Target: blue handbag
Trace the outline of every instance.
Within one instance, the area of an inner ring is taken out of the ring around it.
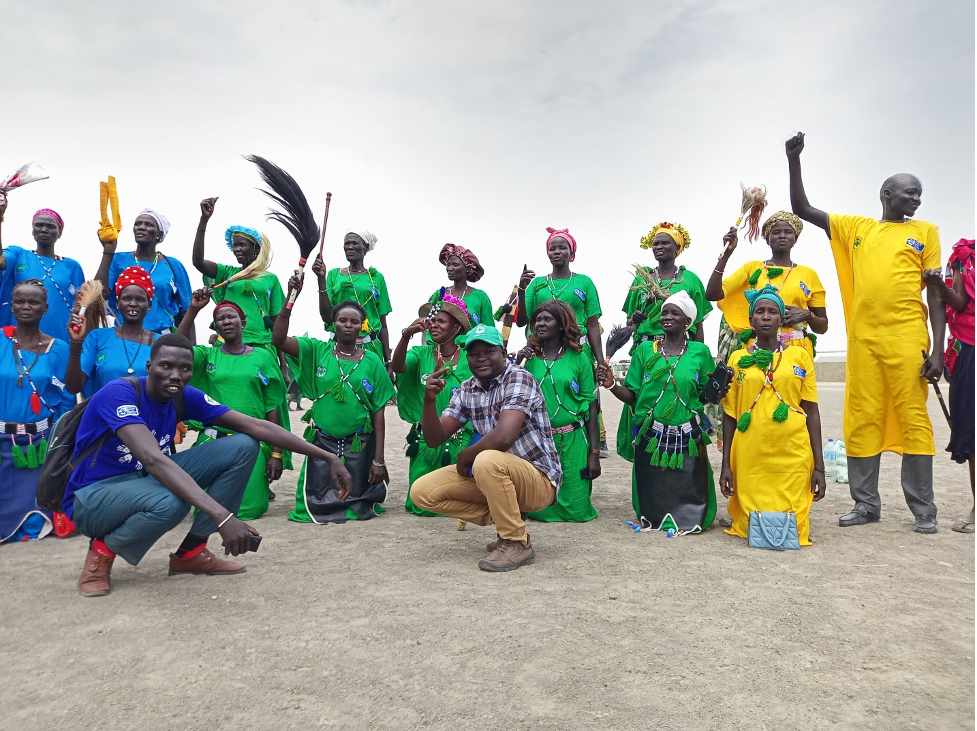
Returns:
[[[753,548],[776,550],[799,550],[800,546],[795,514],[791,512],[753,511],[749,515],[748,538],[748,545]]]

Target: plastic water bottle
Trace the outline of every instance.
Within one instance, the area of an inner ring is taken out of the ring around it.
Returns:
[[[823,450],[823,458],[825,466],[825,478],[827,482],[832,482],[836,480],[837,470],[837,446],[833,439],[829,438],[827,443]]]
[[[843,484],[848,483],[848,467],[846,449],[844,442],[840,440],[836,443],[837,456],[836,457],[836,470],[835,481]]]

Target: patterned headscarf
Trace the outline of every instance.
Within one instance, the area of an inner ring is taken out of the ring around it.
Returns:
[[[146,292],[151,301],[155,290],[150,274],[144,269],[138,266],[129,266],[120,275],[115,285],[115,294],[118,297],[123,289],[128,286],[133,285],[140,287]]]
[[[457,256],[466,267],[467,276],[467,280],[473,283],[481,279],[484,274],[484,270],[480,264],[478,258],[469,250],[464,247],[450,243],[446,243],[443,247],[439,255],[439,261],[442,265],[446,264],[448,259],[453,256]]]
[[[246,316],[242,308],[236,303],[226,299],[224,299],[215,306],[213,312],[213,316],[215,323],[218,310],[224,307],[229,307],[236,311],[243,324],[246,320]]]
[[[646,250],[652,248],[655,236],[659,233],[667,233],[677,245],[676,257],[691,245],[691,238],[687,230],[681,224],[666,222],[660,222],[641,238],[641,248]]]
[[[762,235],[765,239],[769,237],[769,233],[775,223],[782,221],[791,226],[795,233],[795,237],[800,235],[803,228],[803,222],[798,216],[790,212],[781,210],[771,215],[764,223],[762,227]]]
[[[568,229],[558,230],[547,226],[546,230],[549,235],[546,241],[546,251],[549,252],[549,243],[555,238],[562,238],[566,240],[570,247],[570,262],[574,262],[577,249],[577,243],[574,237],[569,233]]]
[[[64,231],[64,222],[61,216],[55,211],[49,208],[42,208],[35,213],[32,219],[32,223],[37,220],[38,217],[45,215],[52,217],[58,225],[59,233]]]
[[[365,229],[363,230],[350,230],[346,233],[353,233],[360,237],[367,247],[367,251],[369,252],[373,251],[378,240],[377,236]]]
[[[751,318],[758,303],[763,300],[770,300],[776,304],[782,318],[785,314],[785,304],[779,293],[778,289],[768,284],[761,289],[757,290],[746,290],[744,294],[749,303],[749,315]]]
[[[225,240],[228,248],[233,252],[233,238],[236,234],[252,242],[259,250],[262,246],[265,238],[263,234],[255,229],[234,225],[228,228],[225,233]]]
[[[170,228],[170,223],[166,217],[155,211],[147,208],[141,211],[139,215],[148,215],[153,218],[156,222],[161,234],[160,241],[164,240]]]

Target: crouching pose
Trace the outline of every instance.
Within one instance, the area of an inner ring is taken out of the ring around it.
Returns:
[[[477,564],[485,571],[510,571],[535,561],[532,544],[526,530],[525,513],[541,510],[554,503],[563,475],[553,440],[551,426],[540,386],[528,371],[509,362],[500,334],[494,327],[479,324],[468,333],[464,346],[472,377],[461,384],[439,418],[436,397],[444,388],[448,365],[437,370],[428,377],[425,390],[422,423],[423,436],[428,447],[437,448],[470,421],[476,434],[469,446],[459,453],[457,463],[419,477],[410,489],[416,507],[481,525],[496,524],[498,540],[488,545],[489,555]]]
[[[347,496],[351,477],[339,458],[271,423],[235,412],[188,385],[193,369],[193,348],[188,338],[178,334],[167,334],[154,341],[145,378],[121,378],[107,384],[90,399],[78,426],[73,462],[75,466],[66,487],[63,507],[82,533],[92,538],[78,588],[83,596],[100,596],[110,592],[110,572],[116,554],[135,566],[158,539],[181,522],[193,506],[199,510],[187,536],[177,551],[170,555],[169,574],[235,574],[244,572],[245,565],[220,558],[206,549],[209,535],[219,531],[226,553],[236,556],[249,550],[257,531],[235,517],[259,452],[259,442],[271,443],[328,462],[342,499]],[[163,452],[171,446],[179,417],[237,433],[170,456]]]

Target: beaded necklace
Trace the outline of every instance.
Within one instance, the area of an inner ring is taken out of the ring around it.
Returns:
[[[356,272],[356,274],[361,274],[366,273],[369,277],[371,285],[370,290],[370,297],[367,298],[367,302],[371,297],[374,301],[379,299],[379,293],[372,276],[372,268],[368,268],[363,272]],[[344,269],[350,285],[353,291],[353,295],[356,301],[361,307],[365,307],[366,302],[360,302],[358,293],[356,292],[355,283],[353,279],[353,272],[351,272],[349,267]],[[340,270],[342,274],[344,270]]]
[[[63,261],[63,257],[57,256],[53,257],[53,262],[50,268],[46,267],[41,257],[34,251],[30,251],[37,259],[39,264],[44,271],[44,275],[40,278],[42,281],[46,279],[53,285],[62,299],[66,307],[70,310],[72,307],[67,298],[54,279],[51,273],[55,267],[59,262]]]
[[[42,403],[49,411],[53,412],[41,396],[30,375],[30,371],[37,363],[41,354],[48,352],[53,342],[53,337],[46,348],[35,353],[35,357],[30,366],[27,366],[22,354],[16,335],[11,335],[11,340],[15,356],[18,362],[14,363],[18,374],[16,382],[16,387],[22,387],[24,377],[26,377],[32,390],[32,394],[30,398],[30,403],[31,409],[34,414],[39,414]]]
[[[786,421],[791,411],[806,417],[805,413],[787,403],[776,388],[773,382],[773,377],[781,363],[783,355],[783,343],[778,343],[777,351],[773,351],[758,348],[755,344],[753,353],[740,358],[736,365],[740,368],[756,367],[764,373],[764,381],[756,397],[748,409],[737,421],[737,430],[744,433],[750,426],[752,419],[752,412],[762,396],[765,389],[769,386],[779,402],[772,416],[774,421],[781,423]],[[776,352],[778,361],[773,365],[773,357]]]
[[[566,279],[566,283],[560,289],[556,289],[553,283],[554,281],[551,274],[546,276],[546,285],[554,299],[559,299],[559,295],[569,287],[573,279],[576,275],[572,272],[570,276]]]

